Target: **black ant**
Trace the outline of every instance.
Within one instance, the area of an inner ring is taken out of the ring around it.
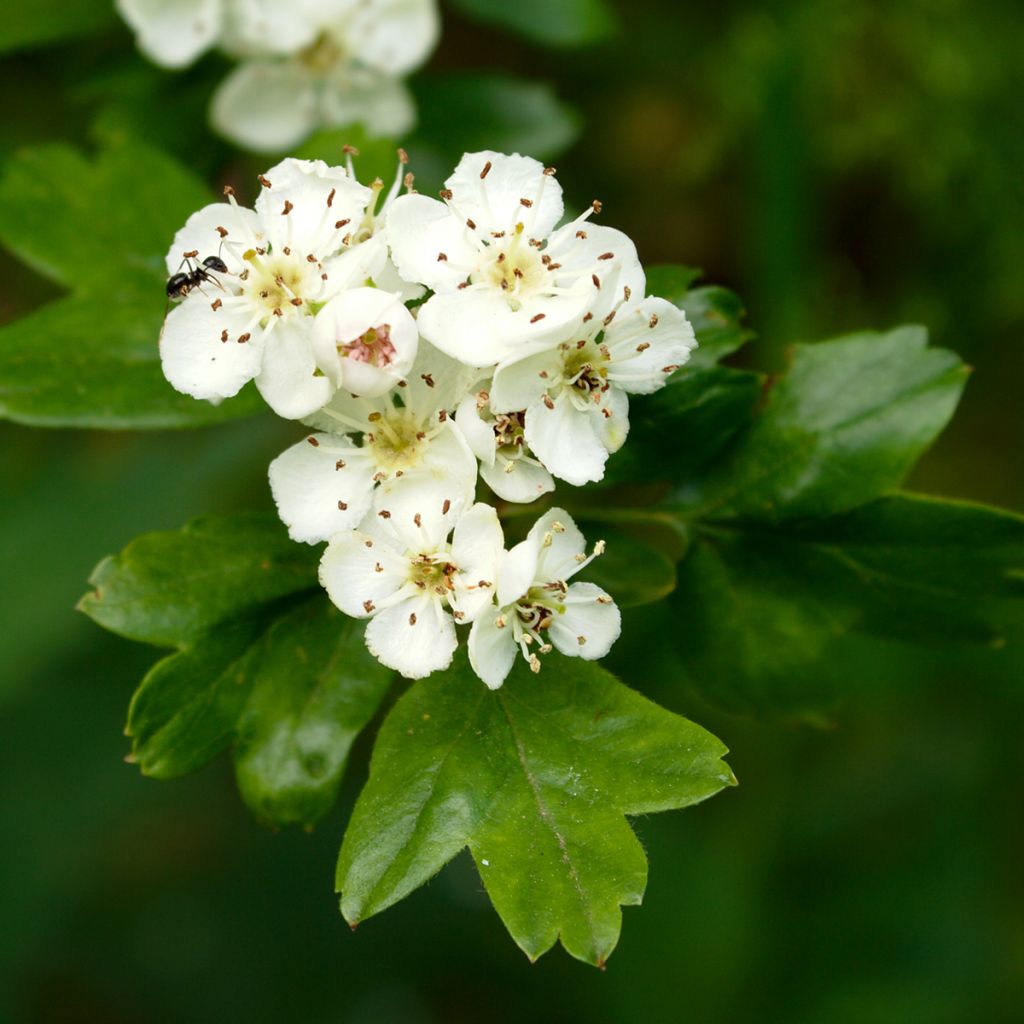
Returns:
[[[201,289],[202,284],[208,282],[215,284],[219,287],[223,287],[212,273],[226,274],[229,270],[220,256],[207,256],[198,267],[191,262],[198,257],[198,249],[184,254],[182,265],[187,267],[186,273],[180,270],[169,278],[166,285],[167,300],[179,300],[184,298],[195,288]]]

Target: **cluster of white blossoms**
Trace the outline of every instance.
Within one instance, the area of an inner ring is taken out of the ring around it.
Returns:
[[[234,395],[250,380],[279,415],[302,421],[314,431],[274,460],[268,475],[278,510],[294,541],[326,544],[319,576],[331,599],[347,615],[369,619],[365,641],[377,659],[411,679],[448,667],[458,644],[457,625],[467,625],[470,663],[488,687],[499,687],[520,652],[536,672],[551,649],[590,660],[604,656],[620,632],[620,615],[610,595],[592,583],[569,581],[604,548],[600,541],[588,556],[583,536],[565,510],[549,509],[520,543],[507,550],[496,509],[476,501],[478,476],[504,502],[529,503],[554,489],[556,478],[575,485],[602,480],[607,459],[627,439],[629,395],[656,391],[697,345],[684,313],[664,299],[645,297],[645,275],[628,237],[590,220],[600,203],[564,224],[562,192],[553,170],[528,157],[485,152],[465,154],[436,200],[416,194],[401,151],[398,177],[385,196],[383,183],[359,184],[350,157],[345,168],[289,158],[267,172],[253,210],[238,206],[233,195],[194,214],[176,236],[168,256],[169,293],[182,300],[168,315],[160,343],[164,372],[176,389],[212,402]]]
[[[139,48],[156,63],[169,68],[185,67],[214,46],[241,61],[216,90],[210,111],[213,124],[221,134],[244,147],[267,152],[287,151],[319,128],[338,128],[361,122],[372,136],[403,136],[415,123],[415,105],[402,80],[425,62],[439,38],[439,19],[436,0],[291,0],[286,4],[276,0],[116,0],[118,11],[135,32]]]

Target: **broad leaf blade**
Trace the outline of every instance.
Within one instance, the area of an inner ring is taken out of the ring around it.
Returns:
[[[78,607],[105,628],[128,638],[165,646],[181,646],[197,639],[221,623],[246,616],[275,601],[316,587],[317,550],[292,542],[275,517],[255,516],[203,517],[178,530],[153,533],[139,537],[118,554],[102,561],[89,579],[94,591],[83,598]]]
[[[813,345],[797,346],[791,368],[773,387],[759,417],[703,479],[685,484],[678,492],[693,516],[773,522],[832,514],[861,505],[897,486],[951,418],[969,373],[953,352],[927,348],[927,334],[922,328],[904,327],[885,334],[864,333]]]
[[[259,412],[265,407],[252,385],[236,397],[217,405],[177,393],[161,374],[158,347],[163,311],[158,286],[150,294],[124,289],[124,278],[110,282],[105,294],[74,296],[52,303],[0,329],[0,416],[33,426],[117,429],[170,428],[218,423]]]
[[[113,5],[92,0],[33,0],[33,3],[13,3],[3,6],[3,31],[0,35],[0,52],[11,51],[44,45],[60,40],[88,33],[115,24]]]
[[[560,939],[572,955],[601,965],[615,946],[620,925],[620,906],[641,901],[647,871],[643,851],[622,816],[688,806],[712,795],[734,781],[720,743],[701,728],[650,703],[596,665],[572,659],[552,660],[541,679],[519,665],[501,691],[487,692],[460,658],[452,669],[414,685],[389,714],[378,737],[369,780],[357,804],[339,857],[338,884],[344,916],[354,924],[393,904],[432,876],[466,844],[470,847],[491,898],[517,943],[534,960]]]
[[[367,652],[363,639],[364,624],[344,617],[320,595],[280,619],[267,633],[260,651],[252,686],[238,722],[235,768],[241,794],[258,818],[280,825],[295,823],[308,826],[321,818],[333,805],[352,743],[377,710],[389,686],[393,674]]]

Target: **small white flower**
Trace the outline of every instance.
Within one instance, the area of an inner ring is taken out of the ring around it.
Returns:
[[[585,225],[587,218],[601,207],[596,203],[575,220],[555,230],[563,212],[562,191],[551,169],[528,157],[486,151],[464,155],[442,192],[442,202],[419,194],[399,197],[389,215],[387,233],[393,260],[404,278],[420,282],[436,292],[419,310],[420,334],[454,358],[471,366],[486,367],[558,337],[589,308],[598,308],[602,317],[615,289],[628,287],[642,295],[645,280],[632,242],[623,234],[608,227]]]
[[[449,666],[457,644],[454,622],[471,622],[490,608],[503,541],[496,512],[488,506],[477,503],[460,517],[454,504],[445,513],[433,504],[423,504],[408,489],[403,500],[394,508],[369,517],[360,530],[341,534],[331,540],[321,560],[320,579],[332,601],[347,615],[370,619],[365,636],[368,650],[384,664],[413,680]],[[451,543],[446,540],[454,522],[455,528]]]
[[[493,690],[501,686],[511,669],[518,649],[535,673],[541,669],[540,656],[555,648],[563,654],[594,661],[606,655],[621,632],[621,615],[611,596],[594,584],[583,582],[568,584],[568,580],[604,550],[600,541],[589,558],[585,553],[585,539],[567,512],[556,508],[543,515],[529,532],[527,539],[507,552],[499,570],[496,607],[492,605],[474,621],[469,638],[469,657],[475,673]]]
[[[551,475],[532,453],[525,441],[523,411],[495,414],[490,409],[488,391],[482,390],[476,394],[467,396],[460,404],[456,412],[456,422],[474,453],[480,461],[480,475],[498,497],[510,502],[527,503],[554,489],[555,484]]]
[[[423,342],[405,385],[377,398],[358,398],[340,390],[329,404],[306,421],[322,430],[285,451],[270,465],[269,480],[278,511],[294,540],[315,544],[358,525],[372,508],[390,510],[407,492],[419,497],[425,507],[449,510],[453,506],[465,507],[472,501],[477,475],[476,459],[448,413],[472,383],[465,369]]]
[[[235,394],[252,378],[266,401],[281,416],[296,419],[310,414],[328,401],[337,384],[325,371],[335,369],[336,359],[325,368],[317,365],[313,341],[314,315],[321,305],[345,289],[359,285],[387,268],[387,253],[372,210],[380,190],[364,187],[345,168],[330,168],[322,162],[287,159],[260,177],[263,187],[252,210],[238,206],[230,194],[228,204],[212,204],[196,212],[176,235],[167,257],[168,272],[174,274],[185,264],[219,255],[228,269],[193,289],[166,319],[160,345],[164,374],[175,388],[196,398],[218,401]]]
[[[307,47],[291,47],[289,59],[259,58],[240,64],[218,88],[211,106],[212,122],[220,133],[244,147],[264,151],[286,151],[320,128],[338,128],[361,122],[372,136],[398,136],[406,133],[415,122],[415,105],[401,79],[424,62],[438,40],[437,0],[322,0],[316,12],[317,32]]]
[[[490,392],[490,406],[496,412],[525,410],[524,438],[536,456],[553,475],[575,485],[602,479],[608,455],[620,449],[628,433],[628,394],[650,393],[662,387],[670,374],[687,361],[696,344],[693,329],[680,309],[661,298],[632,299],[627,289],[624,300],[601,319],[589,313],[557,347],[503,362],[496,369]]]

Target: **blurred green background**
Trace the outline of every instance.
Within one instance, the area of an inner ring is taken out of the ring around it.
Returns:
[[[366,740],[357,751],[340,806],[314,834],[267,832],[248,818],[223,759],[189,780],[155,784],[124,764],[123,716],[132,688],[155,653],[105,634],[71,610],[95,561],[145,530],[173,527],[205,511],[269,505],[264,466],[294,432],[263,418],[195,433],[130,435],[0,428],[3,659],[0,671],[0,804],[8,834],[0,849],[0,1019],[20,1024],[285,1020],[366,1024],[458,1022],[905,1022],[1019,1021],[1024,999],[1024,744],[1024,659],[1017,653],[910,652],[896,645],[849,641],[838,652],[856,678],[831,726],[818,730],[721,715],[667,680],[648,695],[699,720],[728,742],[741,787],[687,813],[659,815],[636,823],[652,863],[646,906],[626,911],[623,938],[604,975],[555,951],[531,967],[508,939],[465,856],[402,904],[350,934],[331,894],[334,860],[347,813],[365,773]],[[788,343],[914,319],[977,368],[955,424],[915,473],[913,488],[1023,507],[1024,9],[1017,0],[776,0],[770,3],[639,0],[618,3],[618,33],[582,48],[551,49],[466,17],[463,0],[447,7],[441,47],[419,83],[423,144],[409,143],[414,164],[433,188],[463,146],[486,146],[490,117],[509,141],[546,158],[576,138],[556,162],[572,202],[605,201],[605,220],[632,235],[645,262],[689,262],[744,295],[757,338],[744,358],[761,367],[781,366]],[[0,63],[0,160],[22,145],[66,137],[84,144],[130,131],[159,142],[215,183],[261,168],[206,134],[202,104],[224,65],[213,56],[185,74],[164,75],[135,57],[127,32],[102,17],[94,35],[7,55]],[[0,323],[52,298],[54,288],[0,254]],[[503,75],[540,78],[554,93],[505,94]],[[483,67],[500,76],[483,102],[465,76]]]

